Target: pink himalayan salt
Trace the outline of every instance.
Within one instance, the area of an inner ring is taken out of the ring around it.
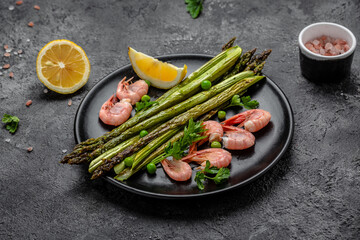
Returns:
[[[341,39],[337,39],[327,36],[323,35],[323,36],[314,39],[305,43],[305,47],[311,51],[317,54],[320,54],[326,56],[335,56],[343,53],[349,50],[350,48],[348,44],[345,40]]]

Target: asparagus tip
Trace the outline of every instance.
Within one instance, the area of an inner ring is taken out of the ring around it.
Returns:
[[[233,37],[233,38],[228,41],[230,42],[228,42],[222,46],[222,51],[226,51],[224,50],[228,49],[233,46],[234,43],[236,39],[236,37]]]

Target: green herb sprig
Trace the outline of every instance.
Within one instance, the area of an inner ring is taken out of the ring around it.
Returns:
[[[208,160],[207,159],[205,169],[197,172],[194,180],[195,180],[199,189],[202,190],[204,189],[204,183],[205,179],[209,179],[214,181],[216,185],[217,184],[220,184],[226,181],[230,176],[230,170],[227,168],[222,167],[220,169],[216,167],[210,167],[210,161]],[[210,177],[205,174],[210,174],[212,175],[217,174],[213,177]]]
[[[136,112],[137,112],[143,109],[146,109],[154,104],[155,104],[159,103],[155,101],[139,101],[141,102],[136,102],[135,108]]]
[[[177,141],[173,143],[169,142],[165,149],[165,153],[162,154],[155,158],[152,162],[152,163],[156,164],[163,160],[163,159],[171,156],[175,158],[176,159],[180,159],[185,156],[185,152],[189,147],[192,143],[207,137],[200,134],[205,131],[207,130],[203,128],[201,121],[195,122],[194,122],[192,118],[189,121],[188,125],[184,127],[184,136]]]
[[[203,1],[203,0],[185,0],[185,2],[187,5],[187,10],[193,19],[197,18],[201,12],[203,7],[202,5]]]
[[[18,127],[19,122],[19,118],[18,117],[7,114],[4,114],[2,120],[2,122],[6,124],[5,127],[10,133],[15,133]]]
[[[239,106],[243,107],[247,109],[253,109],[258,108],[259,104],[260,103],[256,100],[251,100],[251,97],[249,96],[245,96],[240,98],[240,96],[238,95],[234,95],[231,100],[231,102],[226,108],[232,107],[235,106]]]

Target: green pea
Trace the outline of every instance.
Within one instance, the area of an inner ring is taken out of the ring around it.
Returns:
[[[149,174],[154,174],[155,173],[157,169],[155,164],[151,162],[152,163],[147,164],[147,166],[146,167]]]
[[[211,148],[221,148],[222,147],[220,142],[216,141],[215,141],[211,143]]]
[[[146,130],[141,130],[140,132],[140,136],[141,138],[146,136],[148,133]]]
[[[201,82],[201,88],[204,90],[209,90],[210,89],[212,85],[210,81],[206,80],[205,80]]]
[[[134,161],[132,157],[127,157],[126,159],[125,157],[124,163],[125,161],[125,165],[128,167],[131,167],[133,165],[133,161]]]
[[[145,81],[148,85],[150,87],[151,86],[151,82],[149,80],[145,80]]]
[[[224,111],[218,111],[218,118],[221,119],[225,119],[226,117],[226,112]]]
[[[144,95],[143,97],[142,95],[141,101],[145,102],[149,102],[150,100],[150,96],[146,95]]]

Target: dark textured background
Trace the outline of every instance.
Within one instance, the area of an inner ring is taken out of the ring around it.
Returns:
[[[350,78],[338,84],[314,84],[301,77],[299,67],[297,37],[302,28],[311,23],[321,21],[332,21],[348,27],[360,39],[360,2],[356,0],[311,1],[219,0],[205,0],[203,12],[198,19],[191,19],[183,0],[161,1],[75,1],[67,0],[39,1],[25,0],[23,5],[17,7],[14,0],[0,0],[0,27],[1,57],[4,52],[3,45],[7,44],[13,49],[11,58],[0,57],[1,64],[10,63],[10,70],[0,69],[0,114],[7,113],[17,115],[21,120],[19,130],[13,135],[0,128],[0,239],[126,239],[291,239],[358,239],[360,234],[360,154],[359,150],[360,66],[360,52],[355,54]],[[245,50],[255,47],[273,50],[264,72],[279,85],[288,97],[294,111],[296,125],[292,144],[282,160],[261,178],[245,187],[220,195],[188,201],[157,200],[138,196],[115,187],[102,180],[90,181],[85,168],[58,164],[64,149],[70,151],[74,145],[73,122],[76,109],[85,95],[103,76],[128,63],[127,45],[152,56],[178,53],[195,53],[216,54],[223,43],[234,36],[238,37],[238,44]],[[38,51],[49,41],[61,38],[69,39],[82,46],[88,56],[92,66],[90,78],[86,86],[76,93],[69,96],[60,95],[53,92],[43,93],[44,87],[38,80],[35,71],[35,62]],[[34,103],[28,108],[24,105],[29,98]],[[13,52],[22,49],[24,54],[15,56]],[[40,11],[32,9],[35,3],[41,7]],[[34,28],[26,26],[29,21],[34,21]],[[29,154],[26,149],[32,145],[35,149]],[[16,6],[12,12],[7,8],[11,5]],[[8,76],[10,71],[14,72],[14,79]],[[74,104],[68,107],[69,98]]]

